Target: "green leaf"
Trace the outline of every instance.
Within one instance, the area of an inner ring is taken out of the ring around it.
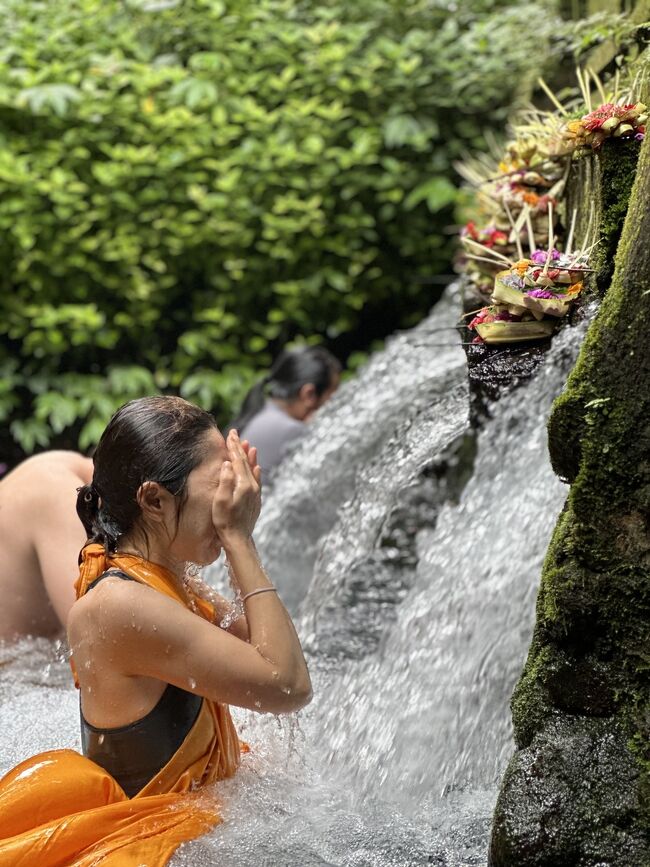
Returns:
[[[10,427],[11,433],[14,439],[27,454],[31,454],[37,445],[43,447],[49,446],[51,431],[47,424],[34,418],[24,420],[16,419],[11,423]]]
[[[446,177],[434,177],[421,184],[413,190],[406,198],[404,206],[407,210],[411,210],[425,200],[430,211],[434,213],[451,204],[456,200],[458,193],[457,189]]]
[[[394,148],[409,144],[421,131],[420,125],[416,119],[409,115],[398,115],[389,118],[384,122],[383,129],[384,142],[388,148]]]
[[[18,105],[27,105],[33,113],[37,114],[50,110],[60,117],[64,116],[71,105],[80,101],[82,97],[81,93],[77,87],[67,84],[43,84],[38,86],[24,89],[18,93],[17,99]]]
[[[189,109],[203,108],[211,106],[218,100],[218,91],[216,86],[212,82],[194,78],[188,78],[173,86],[169,93],[169,98],[172,103],[186,105]]]

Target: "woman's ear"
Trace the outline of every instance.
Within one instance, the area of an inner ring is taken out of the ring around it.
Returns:
[[[298,397],[302,401],[306,408],[313,408],[317,405],[318,398],[315,385],[312,383],[305,383],[300,389]]]
[[[141,510],[143,518],[149,523],[167,523],[170,517],[175,515],[175,505],[173,495],[165,488],[157,482],[147,481],[142,484],[138,490],[136,496],[136,500]]]

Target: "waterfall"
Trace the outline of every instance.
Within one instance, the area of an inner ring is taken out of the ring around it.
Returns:
[[[358,472],[404,424],[433,402],[446,402],[447,392],[460,386],[466,378],[464,356],[454,328],[458,320],[459,298],[457,288],[449,289],[428,318],[413,329],[389,339],[385,349],[375,354],[358,376],[342,385],[328,404],[319,412],[312,430],[280,468],[269,496],[265,496],[262,514],[256,530],[256,539],[264,564],[279,588],[284,602],[294,611],[307,590],[318,550],[319,540],[334,526],[340,506],[354,493]]]
[[[488,784],[497,779],[511,751],[509,697],[524,660],[533,625],[535,596],[549,536],[568,491],[551,472],[547,454],[545,422],[552,400],[560,391],[572,362],[577,337],[568,329],[560,337],[535,378],[500,401],[478,438],[473,474],[457,502],[446,502],[433,529],[425,526],[417,536],[417,561],[407,581],[411,588],[397,611],[396,621],[384,627],[381,607],[376,610],[374,628],[384,628],[375,653],[343,666],[329,690],[331,702],[317,706],[313,712],[328,764],[349,768],[354,787],[360,794],[385,792],[387,798],[408,809],[450,787]],[[318,624],[320,609],[331,610],[325,595],[329,586],[360,580],[344,565],[360,552],[338,548],[332,575],[326,562],[313,582],[307,622]],[[334,613],[320,629],[324,637],[311,639],[316,653],[327,652]],[[323,547],[336,549],[342,532],[338,525]],[[354,589],[357,594],[371,592],[372,574],[367,573],[368,587]]]
[[[546,450],[545,419],[577,355],[586,324],[562,330],[534,377],[500,400],[476,438],[467,429],[468,396],[463,355],[452,330],[458,307],[453,290],[418,328],[392,339],[319,415],[311,432],[284,466],[265,502],[258,543],[269,572],[295,610],[314,682],[314,702],[297,717],[279,718],[237,710],[234,715],[242,736],[252,747],[237,776],[216,786],[225,821],[207,836],[182,847],[171,862],[176,867],[328,867],[395,867],[484,865],[497,779],[512,748],[508,700],[525,657],[534,618],[534,600],[544,553],[567,491],[552,474]],[[62,649],[44,641],[27,640],[0,650],[0,721],[4,734],[0,748],[0,771],[35,752],[60,746],[78,747],[78,698],[70,682]]]

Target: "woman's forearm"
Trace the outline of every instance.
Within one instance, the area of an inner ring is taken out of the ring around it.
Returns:
[[[256,590],[268,588],[269,592],[258,593],[249,597],[244,603],[248,626],[250,644],[271,664],[277,668],[278,676],[291,690],[307,693],[311,691],[309,676],[299,640],[290,617],[276,592],[270,590],[273,586],[262,567],[252,537],[236,536],[223,542],[234,579],[243,597]]]

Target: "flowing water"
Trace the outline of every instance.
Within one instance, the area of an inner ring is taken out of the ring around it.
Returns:
[[[534,599],[544,552],[566,493],[549,468],[544,422],[575,358],[585,326],[563,330],[533,379],[499,401],[476,441],[467,431],[467,390],[462,352],[452,330],[456,302],[452,291],[420,327],[393,340],[353,381],[348,382],[316,421],[312,432],[284,467],[265,503],[258,542],[270,573],[295,611],[313,676],[315,701],[297,717],[279,718],[235,711],[240,732],[253,748],[236,777],[215,787],[226,821],[210,834],[181,848],[171,863],[177,867],[311,867],[394,867],[483,865],[498,778],[512,749],[508,700],[526,654],[534,616]],[[41,749],[78,745],[78,698],[71,684],[63,646],[42,640],[28,640],[0,649],[0,772]]]
[[[454,288],[448,291],[429,317],[414,329],[391,339],[383,351],[375,354],[358,377],[342,386],[320,413],[311,433],[284,463],[274,481],[272,492],[265,500],[262,515],[256,531],[256,539],[266,567],[279,587],[285,604],[294,609],[307,591],[318,551],[319,541],[333,526],[341,506],[354,492],[359,471],[382,449],[387,440],[405,429],[421,410],[440,402],[440,414],[446,413],[447,393],[466,386],[465,360],[455,328],[458,321],[460,298]],[[438,446],[434,438],[429,447],[435,451]],[[455,412],[465,418],[464,408]],[[373,505],[367,500],[364,509]]]

